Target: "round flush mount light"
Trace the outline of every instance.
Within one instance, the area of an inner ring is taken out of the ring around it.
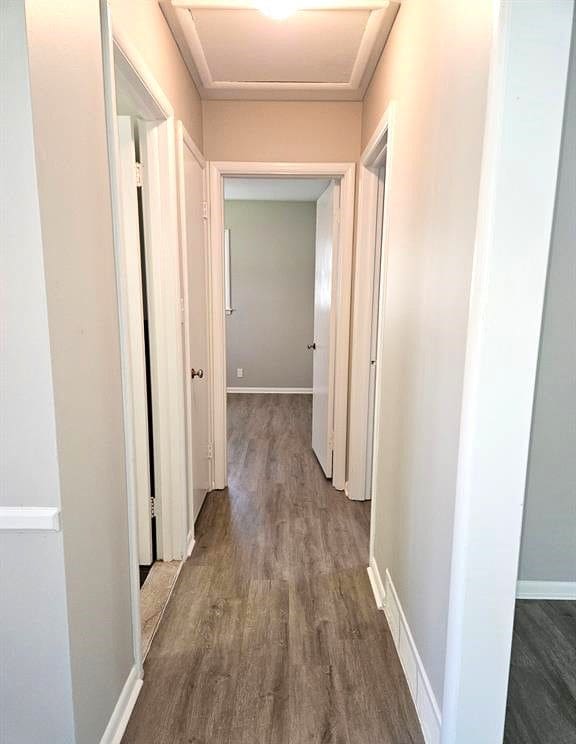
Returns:
[[[256,7],[265,15],[275,20],[283,20],[287,18],[298,10],[297,3],[293,0],[261,0]]]

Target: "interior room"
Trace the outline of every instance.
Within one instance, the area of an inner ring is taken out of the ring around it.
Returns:
[[[224,213],[227,278],[226,325],[227,393],[299,394],[312,395],[314,349],[308,348],[314,341],[314,310],[316,203],[329,184],[327,179],[290,179],[226,178],[224,186]]]

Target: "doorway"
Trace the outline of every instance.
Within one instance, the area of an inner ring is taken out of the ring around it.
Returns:
[[[177,122],[177,157],[178,165],[182,320],[185,378],[187,478],[187,535],[186,554],[190,555],[194,545],[194,526],[207,494],[213,487],[212,385],[211,370],[210,324],[208,314],[210,306],[210,259],[208,247],[207,169],[205,160],[182,124]]]
[[[173,109],[139,55],[118,30],[113,31],[108,9],[103,5],[102,30],[110,178],[111,183],[122,368],[131,595],[134,660],[139,679],[143,675],[143,659],[169,598],[186,549],[186,476],[184,372],[180,304],[181,299],[176,187],[175,127]],[[150,575],[140,591],[140,565],[160,567],[161,601],[156,603],[159,593],[149,592],[153,601],[147,605],[145,595]]]
[[[357,234],[354,279],[353,343],[351,363],[349,452],[347,494],[353,500],[367,500],[373,497],[373,455],[376,431],[375,422],[377,380],[380,348],[378,338],[380,312],[385,292],[386,268],[386,243],[388,239],[389,209],[387,196],[390,192],[392,147],[395,104],[392,102],[383,116],[379,126],[362,154],[359,177]]]
[[[319,339],[309,338],[305,350],[311,354],[313,374],[308,386],[312,392],[315,417],[312,425],[314,450],[326,477],[331,477],[335,489],[344,490],[345,482],[348,396],[348,366],[354,177],[354,164],[298,164],[211,163],[210,170],[212,292],[213,387],[214,405],[214,488],[225,488],[227,481],[226,445],[226,397],[228,388],[237,386],[237,379],[243,380],[241,388],[251,387],[243,375],[244,367],[239,364],[228,369],[226,343],[226,325],[230,317],[234,320],[233,278],[231,282],[225,273],[233,260],[235,239],[231,231],[225,234],[225,188],[229,178],[255,182],[259,178],[278,184],[282,179],[312,181],[324,180],[328,183],[318,198],[324,197],[317,212],[321,217],[319,234],[324,242],[319,252],[316,242],[316,253],[323,258],[315,268],[318,302],[314,312],[315,322],[314,332]],[[236,375],[233,386],[229,384],[228,373]]]

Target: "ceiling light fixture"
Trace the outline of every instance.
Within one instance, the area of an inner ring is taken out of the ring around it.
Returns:
[[[261,0],[257,5],[258,9],[265,15],[275,20],[284,20],[294,13],[298,10],[298,6],[296,0]]]

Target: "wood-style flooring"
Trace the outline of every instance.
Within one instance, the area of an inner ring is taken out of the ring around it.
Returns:
[[[229,489],[209,494],[197,522],[195,549],[183,568],[145,664],[144,685],[123,739],[124,744],[424,744],[417,718],[384,615],[376,609],[366,572],[369,532],[369,503],[352,503],[326,480],[311,450],[311,398],[306,395],[230,395],[228,405],[229,431]]]
[[[504,744],[576,744],[576,601],[518,600],[516,604],[514,631]]]

